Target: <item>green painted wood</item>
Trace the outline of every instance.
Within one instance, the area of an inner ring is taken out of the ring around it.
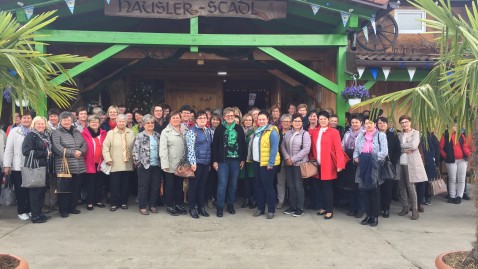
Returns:
[[[331,34],[327,35],[253,35],[221,34],[205,34],[151,33],[123,32],[91,31],[57,30],[42,30],[37,32],[41,36],[34,40],[48,42],[103,44],[153,45],[192,46],[227,46],[237,47],[278,46],[313,47],[336,46],[347,46],[347,36]]]
[[[348,105],[342,97],[341,99],[341,94],[344,90],[346,86],[346,51],[347,47],[342,46],[337,49],[336,78],[338,91],[336,93],[336,114],[338,115],[339,123],[340,125],[345,126],[345,113],[348,109]]]
[[[16,2],[21,2],[23,3],[23,7],[28,6],[32,6],[36,8],[48,6],[60,3],[65,3],[65,0],[51,0],[47,1],[31,0],[26,0],[16,1],[12,0],[8,2],[10,3],[1,4],[0,7],[1,10],[11,12],[16,11],[19,6]]]
[[[387,82],[410,82],[410,78],[407,70],[396,70],[392,69],[388,77]],[[417,70],[412,81],[415,82],[419,82],[424,79],[429,72],[428,70]],[[366,69],[364,73],[360,79],[358,80],[370,81],[374,81],[373,77],[368,69]],[[385,78],[382,71],[379,70],[376,81],[385,81]],[[346,80],[353,80],[353,76],[349,76]]]
[[[190,19],[190,33],[193,34],[199,34],[199,21],[198,17],[195,17]],[[191,46],[190,48],[190,52],[198,52],[199,50],[198,46]]]
[[[377,81],[373,80],[369,81],[367,81],[364,85],[364,87],[368,90],[369,90],[374,86]]]
[[[106,60],[120,52],[129,47],[129,45],[114,45],[90,58],[90,60],[79,64],[67,71],[67,75],[65,74],[59,76],[54,78],[51,82],[55,84],[59,85],[63,83],[72,78],[85,72]]]
[[[19,8],[15,10],[16,14],[16,18],[19,23],[24,24],[28,22],[28,19],[23,8]]]
[[[43,100],[42,104],[38,109],[37,114],[40,116],[47,117],[47,97],[43,92],[42,96],[43,96],[42,100]],[[41,53],[45,53],[47,52],[46,47],[44,44],[36,44],[34,49]]]
[[[276,59],[290,67],[319,84],[337,94],[337,85],[321,75],[317,73],[313,70],[307,67],[286,55],[272,47],[258,47],[258,48],[272,57]]]

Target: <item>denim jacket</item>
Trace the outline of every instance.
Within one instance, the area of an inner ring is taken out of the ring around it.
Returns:
[[[140,164],[142,164],[145,169],[149,169],[150,165],[150,140],[149,135],[147,135],[144,131],[139,133],[135,140],[133,149],[132,153],[133,157],[133,162],[136,167]],[[158,147],[159,149],[159,145],[160,137],[159,133],[153,131],[153,136],[156,141],[157,141]],[[158,152],[159,154],[159,150],[158,148]]]

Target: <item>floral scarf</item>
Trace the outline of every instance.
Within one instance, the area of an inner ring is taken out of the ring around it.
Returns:
[[[351,128],[348,132],[349,132],[349,136],[345,144],[345,148],[348,149],[355,149],[355,143],[356,139],[361,132],[363,131],[362,127],[355,131],[354,132]]]
[[[24,136],[25,136],[32,131],[30,130],[32,129],[27,128],[22,125],[21,124],[18,128],[19,132]]]
[[[234,129],[236,125],[234,121],[231,125],[229,125],[224,121],[223,120],[222,124],[225,128],[224,136],[225,142],[226,153],[226,157],[233,158],[237,158],[239,157],[238,152],[238,147],[239,149],[237,138],[238,140],[238,135],[236,130]]]
[[[32,132],[36,134],[44,142],[46,147],[47,147],[48,151],[51,151],[51,148],[50,137],[48,133],[46,131],[41,133],[39,132],[35,129],[33,129]]]

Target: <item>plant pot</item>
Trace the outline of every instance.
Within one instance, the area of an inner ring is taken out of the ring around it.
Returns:
[[[443,257],[449,254],[463,252],[470,252],[468,251],[450,251],[440,254],[435,260],[435,265],[437,269],[454,269],[454,267],[452,267],[444,262]]]
[[[29,266],[26,260],[25,259],[14,255],[8,254],[0,254],[0,258],[11,258],[15,259],[19,261],[19,264],[15,267],[12,268],[16,269],[29,269]],[[7,266],[4,264],[0,264],[0,268],[6,268],[11,269],[3,266]]]
[[[363,101],[359,98],[352,98],[354,99],[349,99],[348,102],[350,106],[353,106],[362,102]]]

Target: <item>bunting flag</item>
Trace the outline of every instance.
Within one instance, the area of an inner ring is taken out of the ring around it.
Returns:
[[[362,76],[365,70],[365,67],[361,66],[357,66],[357,70],[359,75],[358,79],[359,77],[359,80]]]
[[[314,4],[310,4],[311,7],[314,15],[316,15],[320,8],[320,5]],[[110,2],[108,0],[106,1]]]
[[[382,67],[382,70],[384,74],[385,80],[386,82],[389,75],[391,68],[392,67]]]
[[[32,6],[28,6],[23,8],[26,16],[28,20],[30,19],[34,12],[34,7]]]
[[[378,68],[374,67],[373,67],[369,69],[371,70],[370,71],[375,81],[377,78],[378,72]]]
[[[66,3],[72,14],[74,13],[75,1],[76,0],[65,0]]]
[[[350,13],[341,11],[340,14],[341,12],[341,17],[343,24],[344,28],[346,26],[351,14]]]
[[[364,36],[367,42],[368,42],[369,39],[368,34],[368,28],[369,27],[365,26],[362,28]]]
[[[407,69],[410,77],[410,81],[412,81],[416,71],[416,67],[408,67]]]
[[[110,4],[110,0],[106,0],[107,4],[109,5]]]
[[[370,19],[371,24],[373,28],[375,34],[376,36],[376,25],[375,16],[372,16]]]

